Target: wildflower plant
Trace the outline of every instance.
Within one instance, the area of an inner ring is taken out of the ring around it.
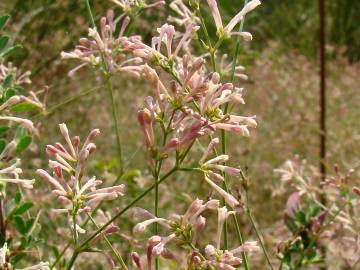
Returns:
[[[346,175],[342,175],[338,166],[335,166],[335,176],[330,176],[321,183],[322,190],[316,185],[314,180],[319,179],[319,174],[310,168],[305,161],[296,156],[293,160],[286,161],[280,168],[274,171],[281,175],[281,180],[291,184],[295,191],[288,197],[284,219],[285,224],[292,234],[292,237],[283,241],[280,246],[279,255],[283,269],[303,269],[303,267],[324,263],[325,258],[322,254],[322,248],[327,240],[337,242],[337,246],[336,251],[330,249],[331,256],[337,255],[339,246],[345,246],[344,252],[340,252],[342,256],[350,267],[354,266],[359,259],[356,254],[359,249],[359,244],[357,240],[359,237],[359,214],[358,207],[360,200],[358,187],[353,184],[352,178],[353,168]],[[348,248],[351,244],[352,248]]]
[[[24,265],[21,261],[25,254],[31,251],[38,240],[38,235],[40,211],[34,218],[29,211],[34,205],[34,203],[22,197],[22,189],[34,189],[35,179],[28,178],[24,177],[20,159],[18,155],[24,151],[31,143],[35,129],[34,123],[22,114],[45,111],[45,106],[47,95],[47,88],[41,91],[44,96],[44,100],[40,100],[39,93],[30,91],[28,95],[24,93],[24,85],[31,85],[30,74],[29,70],[23,73],[10,62],[6,62],[7,56],[21,47],[18,45],[12,46],[7,46],[10,37],[1,34],[9,18],[7,15],[0,16],[0,119],[1,123],[0,130],[0,165],[1,163],[0,173],[0,269],[13,269],[13,267],[20,267]],[[49,262],[41,262],[35,265],[21,268],[22,269],[34,269],[45,270],[49,269]],[[12,186],[17,186],[16,192],[12,194],[13,189],[9,187]]]
[[[60,53],[62,60],[77,61],[76,66],[67,73],[73,77],[79,69],[86,67],[99,74],[100,89],[106,90],[111,102],[112,123],[116,137],[117,167],[112,173],[117,176],[112,184],[103,173],[104,182],[94,175],[91,160],[102,138],[98,129],[92,129],[84,139],[71,135],[66,123],[59,124],[61,142],[52,141],[45,148],[49,166],[45,169],[37,164],[36,176],[46,183],[55,208],[48,211],[49,216],[65,220],[66,227],[56,226],[56,232],[68,236],[68,242],[61,241],[62,251],[54,247],[54,256],[49,259],[51,264],[44,262],[22,269],[79,269],[87,254],[103,254],[112,269],[146,269],[233,270],[241,267],[246,270],[253,269],[251,259],[253,255],[265,257],[264,269],[275,269],[275,263],[252,212],[250,201],[251,181],[239,164],[228,152],[228,135],[241,140],[251,137],[257,126],[256,116],[236,113],[234,109],[245,107],[244,82],[248,79],[243,67],[237,63],[240,43],[253,40],[252,34],[243,30],[245,17],[262,3],[258,0],[245,1],[228,22],[223,18],[220,1],[178,0],[171,1],[167,21],[155,27],[152,39],[144,39],[135,27],[141,14],[152,8],[161,9],[166,1],[109,0],[123,11],[120,15],[110,10],[96,22],[89,0],[84,0],[90,23],[86,37],[80,38],[74,49]],[[5,56],[17,48],[5,48],[8,38],[0,36],[0,121],[7,124],[0,127],[0,197],[0,269],[17,269],[24,266],[21,255],[36,244],[41,211],[33,219],[29,210],[35,203],[23,199],[23,190],[34,188],[35,180],[24,176],[18,155],[28,147],[37,128],[29,118],[33,116],[32,111],[46,112],[48,88],[35,92],[24,93],[24,86],[31,83],[30,72],[22,72],[11,63],[5,61]],[[287,182],[294,190],[287,200],[284,222],[292,236],[279,245],[279,269],[298,269],[324,262],[325,256],[321,250],[324,239],[336,238],[332,232],[341,231],[342,241],[349,238],[358,245],[359,233],[359,221],[358,212],[360,188],[350,183],[351,171],[343,177],[336,168],[336,176],[318,184],[318,176],[309,172],[304,161],[298,160],[285,162],[276,172],[281,174],[281,184],[278,193],[288,189]],[[133,199],[132,193],[125,191],[125,184],[132,187],[122,148],[121,132],[124,127],[120,126],[113,82],[131,77],[135,80],[143,81],[150,92],[143,93],[141,106],[129,116],[143,134],[141,147],[146,151],[146,166],[152,181]],[[162,189],[168,190],[176,174],[192,187],[185,190],[186,198],[193,198],[185,211],[175,207],[170,215],[161,210]],[[230,64],[223,49],[225,39],[236,44]],[[7,186],[17,184],[18,191],[7,203]],[[239,216],[248,224],[255,236],[244,235]],[[134,206],[146,198],[152,198],[143,210]],[[0,18],[0,31],[4,26],[8,17],[4,16]],[[213,19],[207,22],[202,14],[207,11]],[[132,210],[137,218],[125,218]],[[216,28],[216,33],[209,33],[210,26]],[[13,224],[17,233],[7,228]],[[125,232],[132,225],[132,233]],[[109,209],[110,200],[115,208]]]

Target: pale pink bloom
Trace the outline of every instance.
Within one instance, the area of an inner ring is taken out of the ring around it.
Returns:
[[[197,242],[199,237],[200,232],[203,231],[204,228],[206,224],[206,218],[200,215],[201,216],[198,216],[195,222],[194,227],[192,243],[194,246]]]
[[[17,145],[15,141],[13,140],[7,144],[3,150],[0,155],[0,160],[10,161],[13,157],[14,151],[15,153],[16,145]]]
[[[14,76],[13,77],[13,84],[16,85],[31,84],[31,82],[30,78],[31,72],[29,71],[27,71],[23,73],[20,72],[17,67],[15,67],[10,61],[9,63],[8,61],[7,66],[3,64],[0,64],[0,83],[4,82],[5,79],[10,75]]]
[[[10,183],[17,184],[25,188],[32,189],[35,182],[35,179],[23,179],[19,178],[19,175],[22,174],[22,170],[23,169],[19,168],[20,164],[20,159],[16,159],[14,163],[8,167],[1,169],[0,170],[0,182],[5,183]]]
[[[4,120],[7,121],[15,122],[21,125],[25,128],[31,133],[33,131],[34,127],[34,126],[33,122],[27,119],[17,117],[7,116],[0,116],[0,120]]]
[[[122,43],[125,49],[132,52],[136,56],[143,58],[147,60],[158,60],[160,65],[166,65],[169,58],[175,58],[179,53],[181,49],[186,50],[188,43],[191,41],[193,34],[200,28],[194,24],[190,24],[186,26],[185,33],[182,34],[180,39],[176,46],[173,46],[173,42],[175,33],[175,28],[171,25],[165,24],[158,29],[159,35],[152,38],[151,46],[144,44],[140,39],[135,36],[127,38],[122,40]],[[161,47],[162,43],[165,43],[167,57],[161,51]]]
[[[141,263],[140,257],[137,252],[132,252],[131,255],[132,258],[134,263],[136,266],[138,270],[142,270],[144,269]]]
[[[150,225],[154,223],[158,223],[162,225],[167,225],[167,220],[163,218],[152,218],[139,223],[135,225],[135,227],[133,229],[134,234],[140,234],[144,232],[147,228]]]
[[[153,247],[152,251],[152,255],[157,257],[161,255],[164,251],[165,245],[175,239],[176,235],[176,234],[173,233],[166,237],[162,237],[160,242]]]
[[[261,4],[260,0],[251,0],[251,1],[247,3],[241,11],[234,17],[232,19],[226,26],[224,29],[224,32],[227,33],[231,33],[234,28],[240,21],[244,19],[245,15],[254,9],[259,5]]]
[[[215,0],[207,0],[207,2],[210,8],[213,18],[214,19],[217,30],[220,31],[223,29],[222,19],[217,5],[217,1]]]
[[[175,0],[170,3],[170,7],[177,15],[177,17],[171,16],[168,17],[168,21],[173,22],[181,26],[187,26],[185,25],[196,23],[196,24],[200,23],[200,19],[194,15],[192,11],[184,4],[183,0]]]
[[[216,241],[216,245],[217,249],[220,249],[221,239],[223,228],[223,226],[228,217],[233,214],[237,214],[236,213],[235,211],[228,211],[225,205],[224,207],[218,208],[218,219],[217,228]]]
[[[121,7],[124,11],[124,12],[129,13],[134,8],[145,9],[162,6],[163,5],[165,4],[165,1],[163,0],[154,1],[153,3],[147,3],[144,1],[125,0],[113,0],[111,1]]]
[[[143,67],[142,72],[142,76],[146,81],[150,83],[153,88],[154,88],[156,96],[159,101],[161,101],[169,96],[167,89],[161,81],[156,71],[152,68],[146,64]]]
[[[199,161],[200,164],[204,163],[206,159],[212,152],[216,146],[217,145],[218,145],[220,141],[219,138],[213,138],[209,144],[206,150],[203,154],[200,160]]]
[[[153,252],[153,248],[160,243],[161,243],[162,239],[162,237],[160,236],[155,235],[155,236],[150,237],[147,244],[147,266],[148,270],[151,270],[152,268],[152,262]]]
[[[243,37],[244,40],[247,41],[251,41],[253,38],[252,34],[248,32],[234,32],[231,34],[236,35]]]
[[[101,18],[99,31],[95,28],[89,28],[88,33],[88,38],[80,38],[79,43],[72,52],[62,52],[60,56],[64,59],[77,59],[83,62],[68,73],[70,77],[79,69],[87,65],[91,65],[100,68],[105,68],[107,72],[113,74],[117,72],[124,72],[139,77],[142,68],[138,65],[143,61],[140,57],[128,58],[124,53],[123,43],[127,38],[123,36],[131,18],[127,16],[124,18],[120,27],[119,35],[115,36],[116,25],[122,17],[114,18],[113,10],[109,10],[106,17]],[[103,60],[106,66],[104,67],[100,66]]]
[[[211,180],[206,176],[205,175],[205,180],[219,195],[223,197],[225,201],[230,207],[234,208],[238,206],[239,204],[238,200],[234,199],[236,198],[232,196],[232,195],[228,193],[220,187],[217,185]]]
[[[66,124],[60,124],[60,130],[67,144],[68,151],[60,142],[53,145],[47,145],[47,151],[48,155],[55,157],[56,160],[49,160],[49,164],[54,173],[51,176],[47,171],[40,169],[37,170],[37,174],[49,183],[53,188],[52,193],[58,197],[60,203],[64,204],[66,208],[57,210],[58,213],[63,212],[72,211],[72,204],[76,202],[76,208],[79,212],[88,212],[96,206],[99,202],[106,200],[113,200],[124,195],[124,185],[118,185],[99,189],[98,187],[102,182],[94,176],[84,181],[83,177],[85,166],[90,154],[97,148],[92,141],[101,133],[98,129],[94,129],[89,134],[80,148],[80,139],[77,135],[71,139]],[[69,174],[69,180],[65,180],[64,171]]]
[[[236,248],[231,250],[230,252],[235,255],[239,254],[243,252],[256,252],[260,251],[260,248],[257,241],[246,241],[244,244]]]
[[[216,129],[220,129],[231,132],[236,133],[238,133],[242,135],[242,136],[249,137],[250,135],[250,133],[246,125],[231,124],[225,123],[218,123],[214,124],[214,126]]]
[[[224,27],[223,26],[222,19],[218,8],[217,1],[215,0],[207,0],[207,2],[209,6],[214,20],[216,25],[217,33],[220,37],[224,35],[226,37],[227,37],[232,34],[237,34],[242,36],[247,40],[251,40],[252,38],[251,34],[250,34],[246,32],[239,33],[235,32],[232,32],[234,28],[238,23],[244,19],[245,15],[254,9],[259,5],[262,3],[258,0],[252,0],[245,5],[243,9],[234,16],[228,24]]]
[[[205,266],[206,265],[214,267],[215,269],[222,270],[235,270],[237,266],[241,264],[242,262],[241,258],[234,256],[234,254],[226,250],[224,251],[216,249],[215,247],[211,245],[207,245],[205,248],[205,254],[206,260],[203,262]]]
[[[204,203],[203,200],[197,199],[189,206],[189,207],[184,215],[183,214],[182,220],[183,224],[194,224],[202,213],[208,209],[213,210],[217,209],[219,206],[219,201],[217,200],[210,200]]]
[[[298,192],[294,192],[288,197],[286,205],[286,212],[290,217],[294,217],[296,211],[299,209],[300,205],[300,193]]]
[[[21,102],[21,97],[19,96],[13,96],[11,97],[3,103],[0,106],[0,111],[1,111],[16,104]]]
[[[138,122],[139,122],[145,137],[146,144],[148,148],[152,148],[154,144],[154,137],[152,124],[153,120],[151,114],[148,109],[146,109],[138,111]]]

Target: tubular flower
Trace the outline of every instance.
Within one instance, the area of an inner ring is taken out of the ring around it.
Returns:
[[[35,181],[35,179],[27,180],[29,179],[20,179],[18,175],[22,174],[22,170],[23,169],[19,168],[20,164],[20,159],[16,159],[14,163],[8,167],[6,168],[0,169],[0,183],[12,183],[20,185],[24,187],[25,188],[32,189]]]
[[[7,66],[3,64],[0,64],[0,83],[4,82],[5,79],[10,75],[14,76],[13,77],[12,82],[16,85],[31,84],[31,82],[30,78],[31,72],[29,71],[27,71],[23,73],[20,72],[17,67],[15,67],[10,61],[7,65]]]
[[[151,46],[144,44],[137,36],[133,36],[123,40],[123,45],[126,49],[134,54],[134,55],[153,62],[161,66],[168,66],[170,61],[171,63],[179,54],[180,50],[187,50],[187,47],[193,36],[200,27],[194,24],[190,24],[186,26],[185,33],[179,34],[180,38],[175,47],[173,46],[175,37],[175,29],[173,25],[165,24],[157,29],[159,35],[152,38]],[[165,53],[164,55],[162,48],[164,44],[165,48]]]
[[[151,3],[146,3],[145,1],[141,0],[113,0],[111,1],[121,7],[124,11],[125,13],[129,14],[142,9],[146,9],[156,7],[161,6],[165,4],[165,2],[166,1],[162,0],[155,1]]]
[[[170,7],[177,15],[177,17],[171,16],[168,17],[168,21],[173,22],[181,26],[185,26],[185,27],[190,24],[198,24],[200,23],[200,19],[196,16],[193,13],[184,3],[183,0],[175,0],[170,3]]]
[[[142,68],[138,65],[143,61],[138,57],[128,58],[124,53],[124,49],[121,42],[127,37],[124,37],[124,33],[129,23],[130,19],[129,17],[125,17],[122,22],[118,36],[116,38],[114,35],[117,23],[120,19],[120,17],[114,19],[114,14],[112,10],[109,10],[106,17],[101,18],[100,23],[100,28],[99,33],[96,28],[89,28],[88,38],[81,38],[79,41],[79,45],[76,46],[74,51],[70,52],[62,52],[60,56],[64,59],[78,59],[84,62],[69,72],[69,76],[71,76],[79,69],[87,65],[104,68],[106,72],[113,74],[117,72],[124,72],[138,77]],[[102,67],[102,61],[104,61],[106,66]]]
[[[185,239],[195,244],[199,237],[199,233],[203,230],[206,220],[200,215],[207,210],[217,210],[220,204],[218,200],[210,200],[204,203],[204,200],[197,199],[191,203],[184,215],[175,215],[173,219],[169,220],[162,218],[153,217],[137,224],[136,225],[133,230],[135,234],[143,233],[150,224],[157,223],[170,230],[170,234],[168,236],[164,237],[156,235],[148,239],[148,251],[147,255],[148,259],[148,269],[151,269],[151,261],[153,256],[164,256],[168,253],[165,247],[168,243],[177,240],[181,240],[185,241]]]
[[[239,256],[241,252],[255,252],[259,250],[257,242],[251,241],[250,242],[246,242],[242,245],[230,251],[226,250],[222,250],[218,249],[211,245],[207,245],[204,250],[205,256],[205,261],[202,262],[202,265],[207,266],[211,266],[219,270],[234,270],[242,263],[242,259]]]
[[[97,189],[102,182],[94,176],[85,181],[82,179],[85,171],[85,167],[90,155],[97,148],[92,141],[99,135],[100,131],[95,129],[90,132],[81,148],[80,145],[80,139],[77,135],[71,139],[67,128],[65,124],[60,124],[60,130],[67,144],[67,148],[60,143],[53,145],[48,145],[46,150],[49,156],[55,159],[48,161],[54,175],[50,175],[47,171],[40,169],[37,170],[37,174],[46,181],[54,188],[53,193],[66,208],[53,210],[58,213],[71,213],[91,211],[98,203],[104,200],[113,200],[124,195],[124,185],[120,185]],[[66,172],[69,176],[67,181],[64,172]]]
[[[207,2],[210,8],[216,27],[218,36],[227,38],[231,35],[238,35],[242,36],[246,40],[251,40],[252,38],[251,34],[247,32],[232,32],[235,27],[238,23],[244,19],[245,15],[254,9],[259,5],[262,3],[258,0],[252,0],[245,5],[241,11],[237,13],[225,27],[223,27],[223,24],[221,16],[217,5],[217,1],[215,0],[207,0]]]

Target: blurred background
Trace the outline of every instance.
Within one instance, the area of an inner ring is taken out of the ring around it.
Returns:
[[[279,179],[272,171],[288,159],[298,155],[317,167],[319,159],[319,90],[318,35],[319,31],[318,2],[313,0],[263,0],[263,5],[246,18],[245,29],[255,36],[251,43],[242,44],[238,63],[244,66],[249,77],[247,82],[237,82],[245,87],[245,105],[238,109],[242,115],[257,115],[258,127],[249,138],[231,136],[230,143],[231,154],[241,167],[245,168],[251,180],[253,190],[251,198],[257,220],[262,228],[271,228],[274,221],[281,219],[285,197],[276,197],[274,193],[279,185]],[[41,125],[39,139],[28,154],[27,166],[29,175],[39,166],[45,166],[44,152],[45,145],[60,139],[57,124],[65,122],[73,132],[84,137],[91,128],[100,128],[102,135],[98,142],[98,154],[93,165],[94,174],[115,179],[114,170],[117,164],[115,143],[108,95],[103,87],[100,76],[90,69],[81,69],[72,77],[67,76],[68,71],[77,65],[76,61],[60,61],[60,51],[70,51],[82,36],[87,36],[88,19],[84,1],[60,0],[1,0],[0,13],[11,13],[11,21],[7,29],[14,43],[20,43],[25,47],[10,59],[23,70],[32,70],[32,89],[39,89],[45,85],[50,86],[49,114],[36,119]],[[353,167],[359,180],[360,152],[360,97],[359,93],[360,77],[360,1],[348,0],[326,0],[327,122],[327,168],[330,174],[337,163],[344,172]],[[146,167],[142,133],[137,124],[136,113],[145,96],[152,93],[148,86],[138,80],[126,79],[119,76],[114,79],[116,97],[120,118],[120,132],[123,143],[127,185],[130,193],[135,194],[150,181]],[[149,41],[158,26],[163,25],[170,10],[167,6],[145,12],[132,31],[144,34]],[[220,0],[219,4],[225,18],[231,18],[244,4],[239,0]],[[98,19],[110,8],[115,8],[115,13],[121,13],[110,1],[92,1],[94,17]],[[185,190],[184,184],[195,180],[185,179],[180,175],[163,192],[171,192],[176,189]],[[164,214],[180,201],[185,201],[187,196],[180,196],[170,203],[164,195],[162,202]],[[228,41],[222,49],[226,52],[231,52],[235,45]],[[212,17],[207,17],[208,22],[212,25]],[[244,222],[243,227],[251,233]]]

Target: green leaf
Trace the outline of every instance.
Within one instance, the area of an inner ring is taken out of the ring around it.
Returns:
[[[0,36],[0,52],[5,48],[9,40],[9,37],[7,36]]]
[[[3,50],[0,54],[0,58],[8,56],[15,52],[17,50],[23,48],[21,45],[15,45],[15,46],[7,48],[8,49]]]
[[[32,207],[33,207],[33,203],[31,202],[25,202],[18,207],[11,213],[14,215],[21,215],[27,211]]]
[[[299,221],[303,224],[305,225],[307,224],[306,217],[305,213],[303,211],[299,210],[295,213],[295,215],[296,217],[298,221]]]
[[[2,153],[7,143],[6,140],[2,139],[0,139],[0,153]]]
[[[15,216],[13,220],[16,230],[22,234],[26,233],[25,232],[25,223],[21,217],[19,216]]]
[[[30,218],[30,219],[26,221],[25,226],[25,232],[28,233],[29,233],[29,232],[34,224],[35,220],[34,218]]]
[[[12,83],[13,79],[13,75],[12,74],[8,74],[3,83],[3,87],[6,88],[10,87]]]
[[[5,92],[4,98],[6,99],[4,100],[7,100],[11,97],[17,94],[17,90],[14,88],[8,88]]]
[[[19,153],[26,149],[30,144],[32,140],[32,137],[28,135],[28,136],[23,137],[18,143],[16,147],[16,153]]]
[[[17,104],[11,107],[10,111],[12,112],[16,112],[16,113],[20,112],[31,111],[37,110],[38,108],[37,106],[31,103],[19,103],[21,104]]]
[[[18,205],[20,203],[21,199],[21,194],[19,191],[15,193],[13,200],[16,205]]]
[[[8,130],[9,128],[9,126],[3,125],[1,126],[0,127],[0,136],[4,135]]]
[[[288,229],[293,233],[295,233],[297,231],[298,227],[295,222],[294,219],[286,215],[285,214],[284,221],[284,222]]]
[[[5,26],[7,22],[10,17],[10,15],[2,15],[4,16],[0,16],[0,30],[2,30]]]
[[[22,138],[29,135],[29,134],[26,128],[19,126],[17,129],[15,136],[15,140],[18,144]]]

